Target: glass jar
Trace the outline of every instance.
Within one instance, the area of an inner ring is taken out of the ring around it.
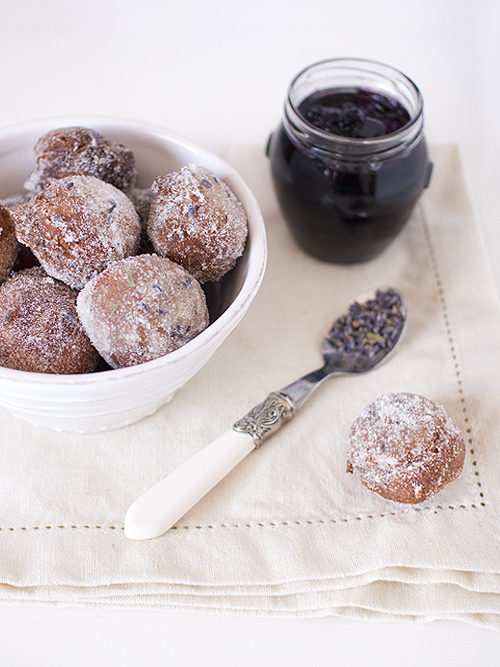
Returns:
[[[432,170],[423,133],[423,102],[420,92],[413,82],[398,70],[380,63],[358,59],[333,59],[311,65],[298,74],[289,87],[282,123],[271,136],[267,148],[273,181],[280,206],[295,240],[309,254],[326,261],[343,264],[351,264],[366,261],[380,254],[398,234],[408,220],[423,189],[428,186]]]

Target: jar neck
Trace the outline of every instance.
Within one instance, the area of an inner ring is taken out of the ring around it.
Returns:
[[[317,63],[303,70],[291,83],[285,105],[283,122],[285,130],[294,144],[300,149],[325,161],[375,161],[389,158],[400,153],[408,148],[421,136],[423,127],[423,101],[419,90],[409,78],[394,68],[372,61],[357,59],[335,59]],[[317,92],[336,90],[348,91],[365,90],[384,95],[400,103],[408,112],[410,119],[402,128],[392,133],[372,138],[354,138],[336,135],[326,132],[309,123],[299,112],[299,107],[304,100]]]

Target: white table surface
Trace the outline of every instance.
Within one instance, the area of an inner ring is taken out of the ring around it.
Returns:
[[[459,143],[467,184],[497,290],[500,295],[500,230],[496,205],[500,188],[500,133],[498,123],[500,104],[500,3],[496,0],[309,0],[136,0],[88,0],[84,3],[59,0],[2,0],[0,7],[0,126],[41,117],[85,114],[133,118],[165,126],[209,148],[232,142],[264,143],[279,120],[288,82],[305,65],[324,58],[347,56],[371,58],[394,65],[413,78],[425,96],[426,134],[430,143]],[[259,667],[382,665],[499,665],[500,632],[448,621],[421,625],[326,618],[314,619],[272,619],[89,609],[17,607],[0,607],[0,665],[29,667],[69,665],[118,666],[149,665]]]

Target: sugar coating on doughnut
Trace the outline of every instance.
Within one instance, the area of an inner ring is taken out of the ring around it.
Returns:
[[[26,268],[30,268],[35,266],[39,266],[39,262],[32,252],[30,248],[18,242],[15,234],[14,223],[11,218],[13,234],[16,239],[16,246],[14,262],[12,269],[15,271],[20,271]],[[15,211],[25,204],[34,196],[33,193],[19,193],[21,194],[12,195],[1,200],[0,204],[10,211]],[[0,245],[2,243],[0,238]],[[0,249],[0,255],[2,252]]]
[[[177,171],[156,179],[151,188],[158,195],[152,203],[148,223],[148,232],[157,253],[179,263],[201,282],[217,280],[232,268],[244,250],[248,233],[248,223],[243,207],[229,187],[208,169],[191,164]]]
[[[153,254],[155,250],[147,232],[147,224],[149,217],[152,202],[153,202],[157,195],[149,188],[142,189],[134,187],[128,195],[135,207],[140,219],[141,225],[141,239],[137,254]]]
[[[34,148],[36,167],[25,184],[26,189],[38,192],[44,188],[50,180],[57,178],[65,178],[76,174],[93,176],[110,183],[127,193],[134,185],[136,178],[135,158],[132,152],[121,144],[104,137],[94,130],[77,126],[56,129],[48,132],[39,138]]]
[[[91,277],[105,268],[112,262],[135,253],[139,244],[141,232],[140,220],[133,204],[125,194],[110,184],[91,176],[74,176],[51,181],[44,190],[14,211],[13,215],[18,239],[30,248],[48,274],[66,283],[76,289],[81,289]]]
[[[91,340],[102,356],[114,368],[136,365],[170,353],[190,341],[209,325],[209,316],[204,293],[198,281],[182,267],[166,258],[153,255],[139,255],[116,262],[91,280],[80,293],[77,300],[77,307],[80,319]]]
[[[13,267],[17,256],[18,243],[16,238],[14,224],[11,218],[11,214],[7,208],[0,204],[0,283],[4,281]]]
[[[18,370],[43,373],[71,374],[93,372],[98,362],[98,354],[91,344],[78,319],[76,304],[77,293],[65,284],[48,276],[40,266],[19,272],[6,280],[0,287],[0,365]]]
[[[135,206],[143,225],[146,226],[150,213],[151,206],[156,197],[156,193],[150,188],[134,188],[127,194]]]
[[[449,417],[443,407],[423,396],[410,393],[381,394],[374,402],[367,406],[353,422],[350,431],[350,443],[346,471],[358,473],[363,484],[383,497],[397,502],[414,504],[424,501],[460,475],[465,457],[465,442],[461,432]]]

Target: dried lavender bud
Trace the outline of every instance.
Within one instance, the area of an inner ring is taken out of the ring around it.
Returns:
[[[70,322],[76,326],[78,326],[79,323],[77,319],[72,313],[68,312],[64,312],[63,314]]]
[[[349,352],[372,357],[382,352],[389,352],[398,340],[405,322],[405,316],[399,294],[391,289],[386,290],[377,290],[375,297],[363,303],[354,302],[350,305],[348,313],[342,316],[335,321],[328,335],[329,342],[339,352]]]

